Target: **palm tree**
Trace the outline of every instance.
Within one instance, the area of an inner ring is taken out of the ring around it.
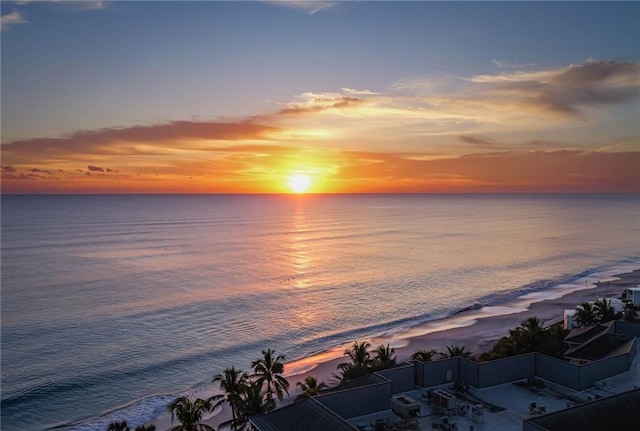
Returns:
[[[112,422],[108,425],[107,430],[108,431],[130,431],[130,429],[126,421],[122,421],[118,422]]]
[[[603,323],[618,319],[621,317],[621,313],[617,313],[612,305],[610,300],[608,301],[605,297],[596,301],[593,305],[594,310],[598,322]]]
[[[120,422],[112,422],[107,426],[107,431],[130,431],[130,428],[125,420]],[[135,428],[135,431],[155,431],[156,429],[155,425],[150,424],[148,425],[140,425]]]
[[[350,358],[351,362],[354,366],[359,367],[365,368],[369,366],[371,362],[371,357],[369,349],[372,345],[368,342],[360,342],[355,341],[352,346],[351,350],[346,350],[344,354]]]
[[[586,302],[576,307],[576,313],[574,319],[578,326],[587,326],[594,325],[597,321],[595,310],[590,302]]]
[[[625,308],[624,315],[625,321],[632,322],[636,321],[638,319],[637,316],[639,310],[640,312],[640,307],[636,305],[635,306],[633,302],[629,301],[628,300],[625,304]]]
[[[275,409],[275,401],[262,391],[262,385],[256,381],[248,381],[247,385],[244,388],[238,408],[238,416],[236,420],[233,424],[235,428],[242,431],[246,429],[249,417],[266,413]]]
[[[509,331],[511,337],[514,341],[516,349],[516,354],[526,353],[543,350],[546,342],[545,337],[546,334],[539,320],[535,315],[521,322],[520,326],[515,329]]]
[[[394,367],[397,365],[396,361],[395,350],[388,345],[381,345],[374,351],[375,357],[371,364],[371,368],[376,370],[380,370]]]
[[[471,352],[467,351],[465,346],[447,346],[447,352],[443,353],[439,353],[443,358],[447,358],[460,357],[471,359]]]
[[[337,368],[342,372],[341,379],[343,382],[366,374],[370,371],[370,367],[372,363],[371,355],[369,351],[371,344],[368,342],[362,342],[354,341],[354,342],[350,350],[345,350],[344,355],[349,357],[351,361],[350,362],[338,364]]]
[[[557,324],[552,326],[546,331],[548,334],[546,350],[542,353],[559,358],[563,358],[564,354],[568,347],[564,342],[564,340],[570,331],[564,328],[561,324]]]
[[[298,382],[297,385],[302,390],[302,394],[301,394],[296,397],[296,401],[309,397],[317,395],[319,391],[327,387],[324,381],[319,383],[315,377],[311,376],[307,376],[303,382]]]
[[[279,355],[275,356],[275,351],[268,349],[262,351],[263,358],[254,361],[251,365],[255,372],[251,377],[256,378],[256,382],[261,387],[266,381],[267,387],[267,398],[273,399],[273,392],[275,391],[279,400],[283,400],[283,391],[288,394],[289,382],[281,375],[284,371],[284,355]]]
[[[193,403],[185,395],[176,399],[168,405],[167,409],[171,414],[171,420],[177,419],[180,425],[174,427],[169,431],[216,431],[211,426],[200,423],[204,413],[212,411],[213,407],[212,402],[197,398]]]
[[[213,410],[225,403],[230,405],[232,413],[232,421],[231,423],[235,430],[235,424],[238,414],[238,410],[241,400],[241,396],[248,382],[248,375],[240,370],[236,370],[233,366],[225,369],[223,374],[217,374],[211,382],[219,384],[219,389],[225,393],[225,395],[217,395],[209,398],[209,401],[213,403]]]
[[[519,353],[519,349],[516,341],[511,335],[508,337],[504,336],[499,339],[493,347],[491,351],[486,354],[481,355],[481,360],[489,360],[496,359],[518,355]]]
[[[411,359],[423,362],[430,362],[435,354],[438,353],[434,350],[417,350],[416,352],[411,355]]]

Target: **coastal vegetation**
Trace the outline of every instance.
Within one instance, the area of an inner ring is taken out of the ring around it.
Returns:
[[[126,421],[115,421],[117,422],[112,422],[107,426],[107,431],[132,431]],[[155,425],[151,424],[149,425],[141,425],[136,427],[133,431],[155,431],[156,429]]]
[[[436,354],[437,352],[434,350],[418,350],[411,355],[411,359],[423,362],[430,362]]]
[[[544,329],[539,319],[535,316],[523,320],[519,326],[509,331],[509,335],[501,338],[497,341],[492,350],[481,354],[478,360],[485,361],[534,352],[541,353],[556,357],[562,357],[567,348],[564,343],[564,339],[569,332],[558,325],[552,325],[549,329]]]
[[[168,405],[167,409],[171,414],[172,423],[175,418],[180,423],[169,431],[214,431],[214,427],[201,423],[202,418],[204,414],[213,410],[213,406],[210,400],[204,400],[199,398],[192,402],[187,396],[178,397]]]
[[[171,413],[171,421],[179,423],[169,431],[216,431],[213,427],[202,422],[205,414],[210,413],[228,404],[232,413],[232,418],[220,424],[220,429],[229,428],[234,431],[244,431],[249,429],[249,417],[266,413],[275,409],[276,405],[274,394],[279,400],[283,399],[284,393],[288,394],[289,383],[283,375],[284,371],[284,356],[276,354],[273,349],[262,350],[262,357],[251,363],[253,374],[248,374],[232,366],[227,368],[221,373],[214,376],[212,382],[217,384],[221,393],[206,399],[197,398],[194,402],[185,396],[178,397],[167,406],[167,410]],[[318,383],[316,379],[309,376],[301,386],[304,396],[313,396],[326,386],[324,382]],[[109,423],[107,431],[132,431],[125,421]],[[155,431],[155,425],[140,425],[133,431]]]
[[[252,367],[256,373],[251,376],[260,388],[266,383],[266,394],[268,399],[272,401],[274,390],[280,402],[283,398],[283,393],[286,392],[288,396],[289,382],[281,375],[284,371],[284,355],[275,355],[275,353],[272,349],[262,350],[263,357],[253,362]]]
[[[214,376],[212,382],[217,384],[221,393],[204,400],[199,398],[193,401],[184,396],[177,398],[167,407],[172,419],[179,423],[169,431],[215,431],[212,426],[202,423],[203,416],[227,405],[231,408],[231,419],[220,424],[220,429],[229,428],[233,431],[245,431],[250,429],[249,417],[270,412],[276,408],[276,398],[282,402],[285,394],[289,395],[290,384],[284,376],[285,358],[269,348],[261,352],[262,356],[251,363],[253,373],[249,374],[232,366]],[[483,353],[475,358],[465,345],[449,345],[444,352],[422,349],[411,354],[411,360],[429,362],[435,359],[462,357],[472,360],[486,361],[535,352],[562,358],[567,347],[563,341],[569,332],[560,325],[555,324],[546,329],[538,318],[534,316],[522,321],[516,328],[509,330],[509,335],[499,339],[490,351]],[[372,345],[367,341],[354,341],[351,347],[343,352],[349,361],[338,364],[339,375],[334,374],[340,384],[376,371],[397,367],[397,357],[393,348],[383,344],[372,350]],[[637,320],[638,307],[626,301],[624,313],[616,312],[608,299],[601,299],[592,303],[587,302],[577,306],[575,320],[581,327],[623,318],[629,321]],[[329,386],[323,381],[319,381],[315,376],[306,376],[305,380],[296,384],[300,392],[293,401],[299,401],[316,395]],[[131,431],[126,421],[110,423],[106,431]],[[155,425],[139,425],[134,431],[155,431]]]
[[[418,350],[411,355],[411,359],[415,361],[426,362],[431,362],[431,361],[436,354],[437,353],[434,349],[429,350],[425,350],[421,349],[423,350]]]
[[[396,360],[395,350],[388,345],[381,345],[372,353],[370,352],[371,344],[365,341],[361,342],[355,341],[350,349],[346,350],[344,355],[349,357],[350,361],[338,365],[337,367],[341,374],[334,376],[341,382],[345,382],[363,376],[372,372],[394,367],[397,365]]]
[[[307,376],[303,382],[298,382],[297,386],[301,389],[302,393],[296,397],[296,401],[297,401],[313,396],[317,395],[321,390],[328,387],[324,381],[318,382],[317,378],[313,376]]]
[[[445,358],[461,357],[474,360],[470,351],[466,350],[466,346],[461,346],[453,345],[451,346],[447,346],[447,352],[439,352],[440,357]]]
[[[575,320],[576,324],[581,327],[604,323],[622,318],[622,313],[616,312],[610,301],[605,298],[602,298],[592,303],[588,302],[582,303],[576,307]]]
[[[221,406],[225,403],[231,407],[232,417],[231,425],[235,429],[238,416],[241,408],[242,396],[245,387],[247,386],[248,378],[247,374],[239,370],[238,371],[233,366],[225,369],[223,373],[215,375],[212,381],[214,383],[218,383],[219,388],[224,394],[212,397],[212,401],[215,402],[214,408]]]
[[[640,311],[640,307],[636,305],[629,301],[625,303],[624,320],[630,322],[634,322],[640,320],[638,316]]]
[[[221,428],[230,428],[234,431],[241,431],[247,429],[249,417],[266,413],[276,408],[274,393],[279,400],[283,399],[284,394],[288,394],[289,383],[283,375],[284,371],[284,356],[276,354],[273,349],[262,350],[262,357],[251,363],[253,374],[250,375],[234,367],[226,368],[222,374],[215,375],[212,382],[217,383],[222,394],[216,395],[209,399],[213,410],[226,404],[230,406],[232,414],[232,419],[221,424]]]

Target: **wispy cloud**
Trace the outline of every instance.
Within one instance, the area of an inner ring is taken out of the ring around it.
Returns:
[[[364,103],[364,99],[350,96],[339,93],[318,93],[308,92],[297,96],[300,101],[290,102],[285,104],[286,107],[280,111],[280,114],[290,115],[294,114],[315,113],[323,111],[354,107]],[[362,95],[366,93],[358,93]]]
[[[26,14],[23,9],[27,7],[31,4],[40,3],[48,3],[53,4],[75,12],[80,12],[105,9],[106,5],[104,1],[78,0],[20,0],[15,2],[16,8],[14,8],[12,12],[2,16],[1,19],[0,31],[7,31],[13,26],[17,24],[23,24],[30,23],[26,19]]]
[[[15,9],[13,11],[0,17],[0,31],[8,31],[13,26],[19,24],[23,24],[28,23],[24,16],[22,12]]]
[[[519,69],[531,67],[535,66],[535,64],[526,64],[512,63],[495,59],[492,59],[492,63],[499,68],[503,69],[506,68],[515,68]]]
[[[381,93],[370,91],[372,90],[364,89],[361,90],[344,87],[340,90],[344,93],[350,95],[377,95],[381,94]]]
[[[565,68],[553,70],[532,72],[518,72],[507,74],[474,76],[468,80],[480,85],[479,90],[492,92],[494,96],[506,98],[512,100],[516,99],[534,106],[563,113],[578,114],[581,107],[622,102],[637,98],[640,85],[640,65],[628,62],[620,62],[612,60],[602,61],[591,60],[583,64],[569,66]]]
[[[86,10],[100,10],[105,8],[105,2],[101,1],[85,0],[19,0],[14,3],[20,5],[26,5],[36,3],[50,3],[64,6],[71,9],[79,11]]]
[[[55,163],[74,159],[81,160],[89,156],[169,156],[178,149],[185,150],[204,151],[215,141],[268,140],[268,135],[279,131],[279,127],[256,124],[249,121],[231,122],[198,122],[181,121],[145,126],[136,126],[125,128],[109,128],[92,131],[77,132],[67,137],[57,138],[37,138],[2,144],[3,160],[9,164],[23,164],[35,160],[43,162]]]
[[[317,123],[328,130],[339,130],[343,132],[361,127],[368,130],[402,128],[404,136],[486,135],[499,132],[553,129],[560,127],[584,126],[593,120],[591,109],[604,105],[614,105],[638,99],[640,92],[640,66],[636,63],[609,61],[587,61],[589,62],[557,69],[472,76],[467,78],[430,80],[423,78],[398,82],[383,94],[375,91],[344,88],[338,93],[304,93],[295,101],[287,103],[281,113],[314,116]]]
[[[638,137],[628,130],[606,142],[594,143],[587,152],[583,143],[559,139],[556,130],[588,125],[591,117],[599,114],[590,107],[611,106],[638,98],[640,86],[639,67],[636,63],[591,60],[586,63],[548,70],[486,74],[454,80],[408,80],[381,90],[344,87],[335,92],[304,92],[272,114],[227,121],[184,121],[77,132],[67,136],[21,140],[2,145],[2,189],[14,192],[37,190],[79,191],[82,186],[104,192],[204,192],[281,191],[273,184],[283,184],[288,171],[303,168],[322,177],[327,191],[357,192],[368,191],[468,191],[640,191]],[[519,135],[518,143],[510,138]]]
[[[283,7],[288,7],[302,10],[306,11],[309,15],[313,15],[321,11],[326,9],[335,7],[337,4],[337,2],[320,1],[308,0],[279,0],[274,1],[267,1],[267,3]]]

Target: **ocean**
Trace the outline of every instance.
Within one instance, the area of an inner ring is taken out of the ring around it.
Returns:
[[[640,268],[640,202],[637,195],[120,195],[80,196],[1,196],[1,427],[3,431],[38,431],[53,430],[104,431],[111,420],[127,420],[133,427],[162,415],[168,402],[179,395],[202,396],[212,392],[211,378],[231,364],[246,371],[263,349],[271,348],[293,361],[362,339],[401,331],[425,322],[446,318],[466,308],[499,305],[536,292],[540,298],[560,286],[583,286],[585,280]]]

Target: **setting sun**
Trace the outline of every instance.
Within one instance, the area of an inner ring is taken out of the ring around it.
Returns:
[[[288,179],[287,184],[291,191],[295,193],[305,193],[310,187],[312,183],[311,179],[308,175],[300,174],[293,174]]]

